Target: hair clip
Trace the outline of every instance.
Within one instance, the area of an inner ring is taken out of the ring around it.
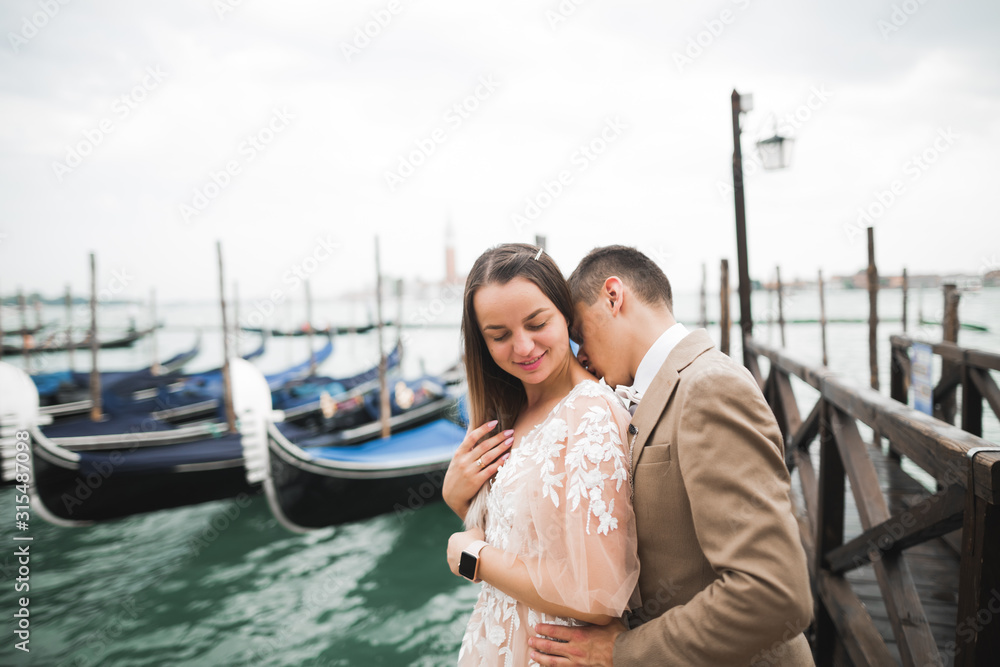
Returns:
[[[544,252],[544,248],[543,247],[539,247],[538,252],[534,258],[536,260],[538,260],[541,255]]]

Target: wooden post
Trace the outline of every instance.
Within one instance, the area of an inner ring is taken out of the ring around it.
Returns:
[[[826,327],[827,323],[825,307],[825,290],[822,270],[820,269],[818,273],[818,282],[820,309],[821,344],[822,350],[822,363],[824,367],[828,366],[827,334]]]
[[[831,407],[824,401],[821,408],[819,429],[820,449],[817,520],[815,540],[814,570],[817,580],[826,568],[825,555],[834,548],[842,545],[844,541],[845,479],[845,469],[835,440],[831,422]],[[814,579],[813,583],[816,606],[815,622],[816,636],[814,648],[817,667],[828,667],[832,665],[837,636],[836,626],[822,602]]]
[[[942,338],[944,342],[958,343],[959,321],[958,307],[960,295],[955,284],[944,284],[944,309]],[[953,388],[942,396],[940,402],[940,419],[954,425],[957,410],[957,404],[956,393]],[[962,373],[962,368],[953,362],[942,359],[941,370],[941,377],[946,378],[955,373]]]
[[[1000,562],[1000,508],[975,494],[974,483],[970,483],[966,496],[963,524],[956,638],[957,651],[954,663],[955,667],[984,667],[997,665],[1000,660]],[[969,462],[969,480],[974,480],[972,461]]]
[[[35,314],[35,334],[36,336],[40,335],[42,329],[41,300],[40,295],[36,293],[34,296],[33,303]]]
[[[734,88],[731,97],[734,150],[732,166],[733,172],[735,211],[738,261],[741,337],[743,353],[743,366],[750,367],[750,356],[745,340],[752,337],[751,290],[748,262],[747,239],[743,185],[740,120],[741,96]]]
[[[160,365],[158,352],[157,339],[157,327],[156,294],[155,288],[151,288],[150,295],[150,305],[152,326],[151,337],[152,358],[151,371],[152,375],[156,376],[160,375],[162,369]]]
[[[868,247],[868,261],[867,274],[869,298],[869,350],[870,382],[872,389],[879,390],[877,347],[877,327],[878,323],[877,308],[877,297],[879,285],[879,277],[875,262],[874,245],[874,231],[872,227],[868,227],[867,231]]]
[[[21,327],[22,354],[25,371],[31,374],[31,348],[33,341],[28,332],[26,309],[26,301],[22,290],[19,286],[17,296]]]
[[[66,340],[68,355],[68,363],[69,369],[72,373],[74,369],[74,364],[73,323],[72,318],[73,314],[72,309],[73,304],[72,300],[71,287],[67,283],[64,300],[66,312]]]
[[[375,242],[376,289],[376,310],[379,356],[380,411],[381,431],[382,438],[390,437],[391,432],[390,422],[391,408],[387,376],[387,359],[384,349],[384,324],[382,310],[382,281],[379,240],[376,235]]]
[[[310,353],[310,368],[309,375],[312,376],[316,375],[317,367],[314,348],[314,333],[312,309],[312,303],[310,282],[307,278],[305,282],[306,310],[306,322],[308,342]]]
[[[706,264],[702,263],[702,278],[700,296],[700,309],[699,326],[702,328],[707,328],[708,324],[707,311],[707,273]]]
[[[721,259],[721,266],[720,307],[720,349],[725,355],[730,355],[730,336],[731,324],[730,307],[729,276],[728,259]]]
[[[102,409],[101,384],[98,362],[98,352],[99,348],[97,318],[96,260],[95,254],[91,251],[90,256],[91,290],[90,305],[91,317],[90,338],[91,360],[90,391],[92,404],[90,414],[91,420],[97,422],[103,419]]]
[[[403,313],[404,305],[403,301],[404,295],[404,282],[401,278],[396,281],[395,287],[396,289],[397,307],[396,328],[397,344],[399,351],[400,368],[402,364],[403,346],[403,338],[402,334],[404,311]]]
[[[241,340],[243,332],[240,319],[240,302],[238,281],[234,281],[234,295],[233,299],[234,317],[233,331],[234,357],[241,357]]]
[[[777,294],[778,308],[778,319],[781,343],[782,348],[786,347],[785,322],[783,311],[783,286],[780,271],[780,267],[776,267]]]
[[[223,367],[224,401],[228,431],[232,433],[237,433],[232,391],[232,384],[230,372],[229,332],[228,327],[226,304],[224,289],[224,271],[221,241],[216,241],[217,252],[219,283],[220,305],[222,320],[222,329],[224,360]]]
[[[902,273],[902,328],[904,335],[907,331],[908,325],[908,279],[907,270],[904,266]]]

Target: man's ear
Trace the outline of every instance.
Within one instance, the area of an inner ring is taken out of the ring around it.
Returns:
[[[624,302],[625,296],[625,288],[624,284],[618,276],[612,276],[606,279],[603,288],[604,292],[602,296],[604,297],[613,317],[620,312]]]

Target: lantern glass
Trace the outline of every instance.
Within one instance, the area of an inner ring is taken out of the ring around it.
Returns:
[[[756,146],[763,166],[767,170],[783,169],[789,166],[791,159],[791,154],[793,139],[775,134],[774,136],[757,142]]]

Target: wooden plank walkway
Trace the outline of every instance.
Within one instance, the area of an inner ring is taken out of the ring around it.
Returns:
[[[904,556],[910,568],[936,643],[946,663],[951,664],[953,659],[958,607],[959,573],[960,558],[958,553],[949,543],[949,538],[937,538],[904,550]],[[908,508],[917,500],[928,493],[927,489],[900,467],[899,463],[875,446],[869,445],[868,450],[875,465],[879,480],[891,513],[895,514]],[[902,663],[873,567],[868,565],[850,571],[844,576],[864,604],[897,663]],[[861,534],[863,530],[849,481],[845,481],[844,537],[846,542]],[[794,498],[797,512],[804,517],[805,513],[797,469],[792,476]],[[848,666],[853,664],[839,645],[834,664]],[[819,445],[817,441],[811,446],[810,455],[815,469],[819,470]]]

